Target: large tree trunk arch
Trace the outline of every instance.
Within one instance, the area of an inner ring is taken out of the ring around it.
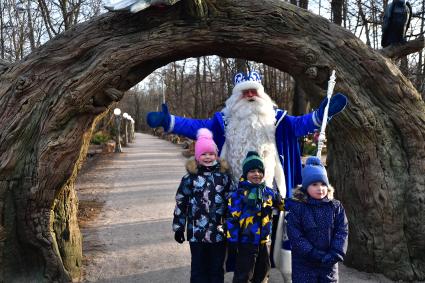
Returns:
[[[20,276],[33,276],[45,281],[79,279],[81,263],[81,236],[75,221],[77,204],[73,183],[81,159],[87,149],[87,143],[94,120],[115,100],[120,100],[124,92],[162,65],[185,58],[213,54],[259,61],[291,74],[317,102],[323,94],[331,69],[337,69],[336,91],[344,92],[350,99],[350,106],[330,124],[328,132],[329,146],[329,174],[348,213],[351,227],[348,264],[364,270],[384,273],[390,278],[408,280],[425,279],[425,224],[419,220],[425,218],[424,190],[425,152],[425,104],[413,86],[389,60],[366,46],[346,30],[293,5],[278,0],[260,1],[203,1],[202,16],[187,15],[185,0],[166,10],[149,9],[138,14],[110,13],[74,27],[38,49],[20,62],[0,69],[0,203],[0,281],[10,281]]]

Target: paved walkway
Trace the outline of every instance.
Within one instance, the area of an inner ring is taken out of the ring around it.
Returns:
[[[76,186],[80,202],[95,200],[105,203],[96,218],[82,228],[85,282],[141,282],[188,283],[190,275],[190,255],[188,242],[180,245],[174,241],[171,225],[174,206],[174,196],[181,178],[185,172],[184,167],[185,159],[182,155],[180,147],[152,136],[143,134],[136,134],[135,142],[123,148],[123,153],[117,154],[101,155],[79,175]],[[342,267],[341,282],[387,282],[370,275]],[[282,282],[280,274],[274,268],[269,283]],[[231,282],[232,273],[227,273],[225,282]]]

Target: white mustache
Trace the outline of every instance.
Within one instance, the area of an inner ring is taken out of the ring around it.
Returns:
[[[273,105],[272,101],[263,98],[257,95],[254,99],[248,100],[242,97],[233,104],[230,108],[231,113],[235,115],[240,118],[244,118],[253,114],[265,115],[273,113]]]

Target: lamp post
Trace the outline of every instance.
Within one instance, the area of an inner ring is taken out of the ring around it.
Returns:
[[[135,122],[133,118],[131,118],[131,134],[132,140],[134,143],[135,137]]]
[[[131,115],[128,114],[127,117],[127,135],[128,143],[131,143],[132,142],[131,133]]]
[[[128,114],[128,122],[129,130],[128,128],[129,132],[128,135],[129,143],[133,143],[134,139],[134,134],[133,136],[134,131],[133,126],[133,119],[130,114],[129,116]]]
[[[117,130],[116,137],[116,142],[115,153],[119,153],[122,152],[121,144],[120,139],[120,130],[121,118],[120,113],[121,115],[121,111],[119,108],[115,108],[114,111],[116,126]]]
[[[128,126],[127,128],[128,122],[128,113],[124,113],[123,115],[124,121],[123,119],[124,123],[124,140],[123,145],[126,146],[127,146],[128,140],[129,142],[128,137]]]
[[[132,142],[131,137],[131,124],[130,119],[131,121],[131,117],[128,113],[127,118],[127,122],[126,120],[127,126],[127,142],[130,143]]]

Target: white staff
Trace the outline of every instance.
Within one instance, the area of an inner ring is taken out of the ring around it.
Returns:
[[[327,96],[328,100],[325,108],[324,111],[321,128],[320,133],[318,140],[318,148],[316,156],[320,158],[321,157],[321,153],[324,143],[325,137],[326,139],[325,133],[328,117],[329,105],[331,97],[332,96],[336,78],[335,74],[335,70],[333,70],[329,81],[328,82]]]

